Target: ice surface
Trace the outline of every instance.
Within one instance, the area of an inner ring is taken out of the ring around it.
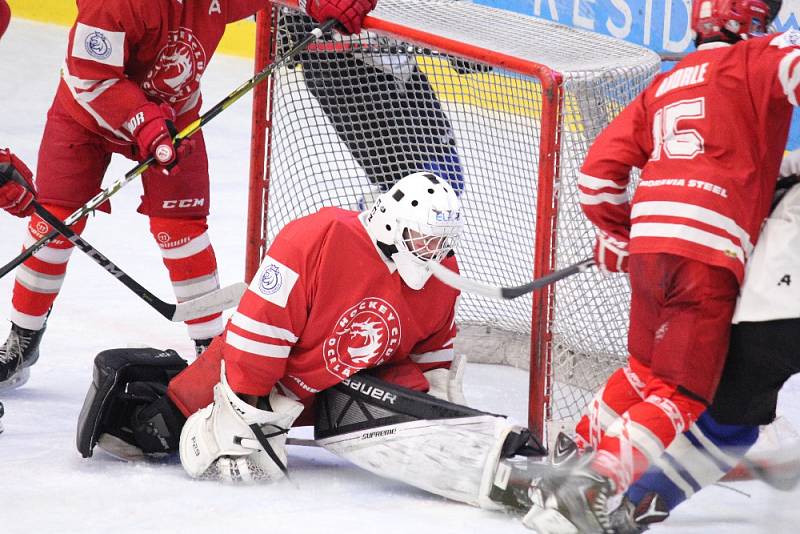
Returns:
[[[3,396],[6,432],[0,436],[0,533],[221,532],[310,533],[314,532],[391,533],[501,533],[527,532],[515,518],[446,501],[410,487],[365,473],[319,449],[290,447],[290,467],[295,482],[270,486],[237,487],[189,480],[178,463],[133,466],[113,459],[99,451],[89,461],[81,458],[75,448],[75,422],[91,376],[91,360],[100,350],[137,344],[176,348],[186,356],[193,351],[183,326],[165,321],[81,253],[76,251],[42,345],[42,356],[26,386]],[[33,168],[46,113],[54,93],[66,43],[66,29],[14,19],[0,47],[0,59],[4,74],[0,80],[0,146],[10,145]],[[205,129],[212,177],[211,237],[218,255],[223,285],[243,278],[249,131],[249,102],[247,98],[219,116]],[[653,528],[653,533],[787,533],[800,531],[799,491],[779,494],[756,481],[709,489],[678,510],[665,527]],[[85,238],[165,300],[172,300],[170,285],[144,218],[134,212],[142,189],[136,181],[113,197],[113,216],[101,214],[91,220]],[[525,419],[527,373],[510,368],[470,364],[466,379],[467,398],[477,407],[511,414],[518,422]],[[213,60],[204,78],[206,104],[213,104],[251,75],[250,61],[220,56]],[[0,259],[9,259],[18,252],[24,231],[23,222],[0,213]],[[781,410],[800,427],[800,387],[795,380],[784,389]],[[132,162],[115,158],[107,176],[107,184],[131,168]],[[3,309],[9,309],[12,276],[0,280]]]

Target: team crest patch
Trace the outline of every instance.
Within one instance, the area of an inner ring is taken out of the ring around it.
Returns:
[[[778,35],[771,40],[770,44],[779,48],[783,48],[792,46],[796,46],[800,45],[800,31],[794,29],[790,29]]]
[[[77,23],[75,29],[72,46],[72,57],[87,60],[122,68],[124,60],[124,51],[125,33],[106,30],[98,27]]]
[[[172,103],[185,100],[199,90],[200,79],[207,66],[207,58],[203,45],[189,28],[181,28],[169,32],[167,42],[159,52],[157,59],[146,76],[142,86],[143,90],[149,94]]]
[[[280,268],[276,265],[272,264],[267,266],[262,273],[260,280],[259,289],[264,295],[270,295],[279,291],[282,284],[282,277],[280,272]]]
[[[85,39],[84,43],[87,53],[93,57],[100,60],[105,60],[111,55],[113,48],[110,42],[102,32],[96,31],[89,34]]]
[[[289,296],[293,288],[299,277],[298,273],[293,270],[282,263],[267,255],[265,256],[259,269],[250,283],[249,289],[254,293],[263,299],[284,308],[288,301]]]
[[[391,357],[399,346],[401,338],[401,327],[399,318],[393,306],[381,298],[369,297],[364,299],[344,312],[325,341],[323,347],[325,366],[330,373],[340,378],[345,379],[362,369],[379,365]]]

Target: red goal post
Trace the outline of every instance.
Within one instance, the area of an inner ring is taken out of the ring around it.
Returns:
[[[246,268],[247,280],[252,277],[271,238],[287,221],[330,204],[354,208],[377,193],[369,176],[391,183],[390,173],[426,163],[409,152],[430,154],[431,135],[407,131],[423,129],[434,115],[451,135],[464,190],[462,197],[468,225],[457,253],[462,274],[502,285],[518,284],[589,256],[594,232],[580,212],[576,185],[578,168],[592,139],[650,80],[659,68],[659,56],[639,46],[546,21],[459,0],[379,0],[378,8],[366,20],[362,36],[329,38],[312,48],[300,61],[280,70],[254,90]],[[527,297],[504,304],[464,294],[459,307],[456,351],[468,353],[471,361],[500,362],[530,369],[529,428],[543,438],[555,425],[572,423],[606,376],[624,361],[628,289],[625,278],[581,274]],[[308,30],[301,16],[290,7],[276,5],[257,16],[256,71],[270,63],[292,36]],[[392,72],[397,85],[386,84],[383,72]]]

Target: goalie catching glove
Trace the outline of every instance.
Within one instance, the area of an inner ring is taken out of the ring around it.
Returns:
[[[227,382],[222,361],[220,381],[214,388],[214,402],[188,418],[181,433],[179,451],[182,465],[190,477],[234,482],[275,481],[286,476],[286,436],[293,423],[303,410],[303,405],[274,391],[270,394],[267,409],[260,409],[245,402],[236,395]]]

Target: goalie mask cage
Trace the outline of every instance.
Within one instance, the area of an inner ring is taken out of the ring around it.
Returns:
[[[452,0],[380,0],[359,37],[326,36],[288,66],[280,69],[254,92],[246,276],[251,279],[270,241],[287,222],[326,206],[369,207],[379,189],[374,183],[390,184],[408,172],[433,168],[460,188],[467,224],[456,251],[462,274],[502,286],[519,284],[591,256],[595,230],[581,212],[576,184],[581,164],[593,138],[654,76],[661,62],[656,54],[633,44],[498,9]],[[457,316],[459,327],[456,349],[475,362],[502,363],[530,369],[529,426],[541,439],[553,434],[553,425],[573,423],[609,374],[625,362],[629,291],[627,277],[578,274],[530,296],[500,303],[470,294],[462,295]],[[294,8],[276,5],[258,14],[256,69],[260,71],[314,25]]]

